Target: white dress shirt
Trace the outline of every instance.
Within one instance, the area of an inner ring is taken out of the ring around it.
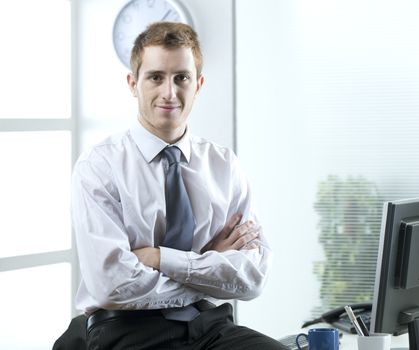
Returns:
[[[251,299],[258,295],[265,284],[271,253],[261,231],[258,239],[259,247],[254,249],[231,250],[223,252],[209,251],[201,254],[201,249],[218,234],[228,220],[237,212],[243,213],[242,223],[250,219],[258,223],[252,208],[248,184],[233,152],[228,149],[186,133],[176,145],[182,150],[182,174],[191,202],[196,222],[192,251],[186,252],[160,246],[161,260],[160,270],[156,270],[141,263],[132,250],[144,247],[159,247],[165,233],[165,175],[167,168],[167,160],[159,154],[168,144],[153,135],[136,122],[131,129],[124,133],[112,136],[81,155],[74,168],[72,184],[72,222],[77,244],[81,273],[81,282],[76,299],[77,308],[89,314],[99,308],[112,309],[154,309],[183,306],[202,299]]]

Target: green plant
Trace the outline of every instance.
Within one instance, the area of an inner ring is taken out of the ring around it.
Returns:
[[[320,294],[321,305],[313,310],[313,314],[317,315],[329,309],[350,303],[371,301],[372,297],[378,247],[382,201],[375,184],[360,176],[343,179],[339,177],[330,175],[326,180],[319,183],[317,198],[314,207],[319,216],[318,228],[319,232],[319,241],[324,251],[325,260],[314,263],[314,272],[321,283]]]

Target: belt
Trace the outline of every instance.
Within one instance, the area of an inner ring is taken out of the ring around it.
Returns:
[[[96,326],[100,323],[110,321],[121,319],[134,319],[150,317],[155,316],[163,316],[161,309],[141,310],[111,310],[99,309],[90,315],[87,320],[87,334]],[[206,311],[217,306],[206,300],[201,300],[193,304],[199,311]]]

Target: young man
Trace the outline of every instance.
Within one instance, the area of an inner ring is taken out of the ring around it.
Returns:
[[[252,330],[234,325],[230,304],[226,303],[217,307],[212,303],[220,299],[251,299],[259,295],[265,283],[271,254],[252,210],[248,185],[235,156],[230,150],[191,135],[187,127],[188,116],[204,82],[202,74],[202,57],[196,33],[188,25],[165,22],[159,22],[150,26],[136,39],[131,58],[132,71],[127,78],[129,87],[138,104],[138,119],[128,132],[110,137],[81,156],[74,169],[72,192],[72,217],[77,243],[82,280],[76,299],[77,306],[89,316],[87,326],[88,349],[255,349],[280,349],[276,341]]]

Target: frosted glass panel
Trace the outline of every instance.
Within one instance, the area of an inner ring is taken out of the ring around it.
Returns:
[[[294,332],[304,321],[335,306],[368,300],[373,287],[382,201],[419,196],[419,102],[419,2],[415,0],[396,1],[352,0],[324,0],[266,1],[263,6],[256,8],[253,1],[241,0],[237,2],[237,145],[238,154],[252,185],[255,202],[266,234],[275,256],[269,281],[261,297],[250,303],[240,302],[238,308],[239,323],[276,337]],[[331,222],[337,228],[325,238],[325,222]],[[329,213],[345,213],[344,219],[334,214],[325,219]],[[272,300],[278,300],[278,308],[271,308]],[[252,73],[256,68],[264,67],[263,73]],[[352,239],[350,245],[344,243],[344,238]],[[333,285],[327,276],[333,276]],[[268,310],[261,315],[260,309]]]
[[[17,1],[0,1],[0,40],[2,47],[0,70],[0,96],[8,98],[2,98],[0,105],[0,118],[70,118],[71,78],[71,50],[70,9],[71,2],[67,0],[21,0]]]
[[[0,349],[15,350],[40,350],[51,349],[53,343],[65,330],[71,318],[71,302],[70,293],[71,269],[70,264],[57,264],[40,267],[4,272],[0,272],[0,293],[1,307],[0,328],[1,332],[0,339]]]
[[[0,182],[0,211],[1,215],[0,226],[0,257],[67,249],[71,248],[71,240],[69,216],[71,161],[71,143],[70,132],[64,131],[56,131],[52,132],[6,132],[0,133],[0,159],[1,163]]]

